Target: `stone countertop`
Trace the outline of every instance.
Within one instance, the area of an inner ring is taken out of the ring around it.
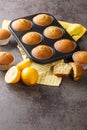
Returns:
[[[51,87],[41,85],[37,85],[34,87],[27,87],[20,82],[14,85],[7,85],[4,80],[4,78],[5,72],[1,71],[0,72],[0,130],[87,130],[87,71],[85,71],[85,73],[83,77],[78,81],[74,81],[70,78],[64,78],[60,87]],[[56,17],[59,20],[67,21],[68,22],[79,23],[87,27],[87,0],[77,0],[79,1],[73,0],[35,0],[3,0],[4,1],[0,1],[0,24],[1,26],[3,20],[6,19],[12,20],[15,18],[26,16],[37,13],[41,13],[43,12],[50,13]],[[17,44],[13,37],[9,44],[5,46],[0,46],[0,51],[9,51],[14,54],[15,58],[15,64],[19,62],[22,58],[17,48]],[[81,50],[87,50],[87,35],[86,33],[79,41],[79,43]]]

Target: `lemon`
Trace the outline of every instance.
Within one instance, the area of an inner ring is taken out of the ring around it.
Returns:
[[[23,69],[21,73],[21,80],[22,80],[24,84],[28,85],[28,86],[36,84],[38,80],[38,73],[36,69],[32,67],[27,67]]]
[[[11,83],[17,83],[20,79],[20,70],[15,66],[13,66],[6,72],[5,77],[5,82],[10,84]]]
[[[19,70],[22,71],[25,67],[29,67],[31,63],[30,59],[28,58],[20,62],[16,65]]]

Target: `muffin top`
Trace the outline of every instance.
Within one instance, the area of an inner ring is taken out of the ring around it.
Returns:
[[[72,57],[75,62],[82,64],[87,64],[87,51],[78,51],[72,54],[74,55]]]
[[[51,26],[47,27],[44,31],[44,35],[49,38],[54,39],[62,37],[63,34],[61,29],[59,27],[55,26]]]
[[[4,40],[10,37],[11,34],[10,31],[9,31],[5,29],[0,28],[0,40]]]
[[[17,31],[25,31],[31,29],[32,25],[31,21],[26,19],[19,19],[15,20],[12,24],[12,28]]]
[[[38,59],[42,59],[41,60],[50,58],[52,56],[53,52],[52,48],[48,47],[50,46],[44,45],[40,45],[36,47],[31,51],[33,52],[31,52],[34,57]]]
[[[46,26],[52,23],[52,17],[47,14],[40,14],[36,15],[33,19],[34,23],[41,26]]]
[[[42,39],[42,37],[40,33],[36,32],[29,32],[25,34],[22,38],[22,40],[24,43],[30,45],[28,44],[33,45],[40,43]]]
[[[13,62],[14,58],[14,56],[9,52],[0,52],[0,65],[8,65]]]
[[[61,39],[63,40],[59,40],[55,42],[54,46],[56,50],[61,52],[66,53],[73,51],[75,49],[75,45],[71,40],[67,39]]]

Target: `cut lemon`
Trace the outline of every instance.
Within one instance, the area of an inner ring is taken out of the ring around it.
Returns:
[[[10,84],[11,83],[17,83],[20,79],[20,70],[15,66],[13,66],[6,72],[5,77],[5,82]]]
[[[29,85],[33,85],[37,83],[38,79],[38,73],[36,69],[32,67],[26,67],[26,68],[22,70],[21,75],[21,79],[23,82],[25,84],[29,86]]]
[[[30,66],[31,62],[29,58],[26,59],[20,62],[16,65],[19,70],[21,71],[25,68]]]

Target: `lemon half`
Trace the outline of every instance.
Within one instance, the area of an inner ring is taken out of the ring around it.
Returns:
[[[20,70],[15,66],[13,66],[6,72],[5,77],[5,82],[9,84],[13,83],[17,83],[20,79]]]

